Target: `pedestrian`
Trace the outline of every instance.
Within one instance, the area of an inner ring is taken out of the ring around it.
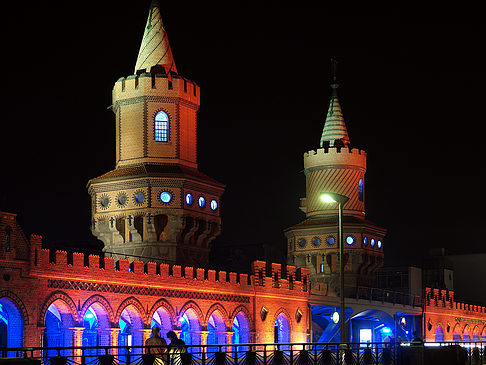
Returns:
[[[170,365],[180,365],[182,361],[180,355],[186,353],[186,345],[184,341],[178,338],[174,331],[169,331],[166,336],[171,342],[169,343],[168,348],[168,352],[170,361]]]
[[[160,336],[160,329],[157,325],[152,328],[152,333],[151,337],[147,339],[145,343],[146,349],[146,354],[154,354],[155,358],[154,365],[166,365],[167,359],[166,360],[167,344],[165,339]]]

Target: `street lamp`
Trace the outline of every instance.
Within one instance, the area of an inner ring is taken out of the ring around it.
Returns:
[[[343,205],[350,199],[346,196],[335,193],[327,192],[323,192],[320,197],[322,202],[329,203],[338,203],[338,235],[339,257],[339,266],[340,288],[340,330],[341,336],[340,343],[346,343],[345,328],[345,309],[344,286],[344,267],[343,252],[344,254],[343,245],[343,223],[342,219],[343,213]]]

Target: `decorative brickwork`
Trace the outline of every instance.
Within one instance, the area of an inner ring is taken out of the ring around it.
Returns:
[[[64,289],[81,290],[123,294],[138,295],[145,295],[161,297],[167,297],[210,300],[243,303],[250,303],[250,297],[237,295],[205,293],[179,290],[165,289],[160,289],[148,287],[127,286],[105,283],[93,283],[76,281],[56,280],[48,279],[48,288]]]

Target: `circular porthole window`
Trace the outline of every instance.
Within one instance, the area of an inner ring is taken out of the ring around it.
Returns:
[[[372,248],[373,247],[375,246],[375,240],[373,237],[370,242]]]
[[[335,243],[335,238],[333,236],[329,236],[328,238],[327,236],[326,242],[327,244],[332,245]]]
[[[355,240],[353,236],[347,236],[346,239],[346,243],[349,245],[353,245]]]
[[[382,241],[380,240],[378,240],[377,245],[378,248],[380,249],[382,246]]]
[[[162,191],[160,195],[160,199],[162,202],[167,204],[168,203],[172,200],[172,196],[169,192],[165,191]]]
[[[366,246],[368,245],[368,237],[365,236],[363,239],[363,245]]]
[[[301,247],[305,247],[306,245],[306,239],[304,238],[300,238],[298,241],[298,245]]]
[[[117,197],[117,204],[119,207],[123,207],[127,202],[127,197],[125,193],[120,193]]]
[[[205,205],[206,204],[205,199],[204,197],[200,196],[198,199],[198,203],[199,207],[203,208]]]
[[[194,200],[193,195],[190,193],[186,193],[185,197],[185,201],[186,205],[192,205]]]
[[[210,206],[211,210],[213,210],[213,211],[217,210],[218,206],[218,205],[217,201],[213,199],[212,201],[211,199]]]
[[[137,191],[134,196],[135,203],[138,205],[141,205],[144,201],[145,197],[143,191]]]
[[[317,247],[318,246],[321,244],[321,239],[318,237],[313,237],[312,240],[312,244]]]
[[[108,208],[111,202],[111,200],[109,196],[105,194],[104,194],[100,197],[99,202],[99,203],[102,209],[104,209]]]

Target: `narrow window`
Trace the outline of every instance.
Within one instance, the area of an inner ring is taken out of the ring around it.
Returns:
[[[162,142],[168,142],[169,138],[169,119],[167,114],[163,111],[160,111],[156,114],[154,122],[155,136],[155,141]]]
[[[10,252],[11,250],[11,228],[9,227],[7,227],[5,231],[5,250],[6,252]]]
[[[363,201],[364,195],[364,190],[363,179],[360,179],[358,185],[358,197],[359,201]]]

